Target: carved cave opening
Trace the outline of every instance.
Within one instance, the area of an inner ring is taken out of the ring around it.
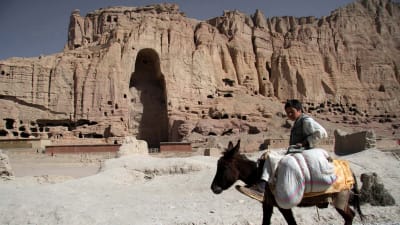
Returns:
[[[8,129],[13,129],[14,127],[15,120],[13,119],[7,118],[3,119],[5,120],[5,128]]]
[[[0,136],[3,136],[4,137],[8,135],[8,134],[7,130],[1,129],[0,132]]]
[[[133,97],[137,97],[139,101],[134,98],[131,102],[133,110],[131,117],[138,123],[138,139],[147,141],[149,148],[159,148],[161,142],[168,142],[168,122],[166,89],[164,76],[161,72],[160,65],[160,60],[158,54],[152,49],[144,49],[138,52],[135,64],[135,69],[131,77],[130,84],[129,86]],[[131,128],[135,129],[134,124]]]

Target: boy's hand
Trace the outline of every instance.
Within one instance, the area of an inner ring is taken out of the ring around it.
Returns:
[[[296,148],[300,148],[304,146],[303,145],[302,143],[296,143],[296,146],[295,144]]]

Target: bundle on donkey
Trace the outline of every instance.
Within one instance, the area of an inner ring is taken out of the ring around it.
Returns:
[[[251,186],[260,180],[261,176],[261,172],[264,162],[258,163],[249,159],[239,152],[240,146],[240,141],[238,141],[235,147],[230,141],[227,149],[218,161],[216,174],[211,185],[211,189],[215,194],[219,194],[232,186],[235,182],[239,180],[243,181],[246,185]],[[296,205],[302,207],[310,206],[325,207],[328,202],[327,199],[332,199],[330,201],[345,221],[345,225],[351,225],[356,213],[350,208],[351,204],[357,211],[362,219],[362,215],[360,207],[359,197],[359,193],[356,180],[353,173],[351,174],[353,182],[351,187],[345,189],[341,189],[334,183],[325,191],[317,193],[313,192],[305,194]],[[271,221],[271,217],[273,212],[273,207],[276,206],[282,214],[289,225],[297,225],[291,209],[292,208],[280,207],[276,200],[276,192],[274,184],[270,184],[265,187],[264,198],[262,202],[263,208],[263,225],[269,225]],[[339,173],[335,167],[336,176],[335,181],[344,181],[343,173]],[[340,165],[336,165],[336,167],[340,167]],[[277,176],[280,174],[276,174],[273,176]]]

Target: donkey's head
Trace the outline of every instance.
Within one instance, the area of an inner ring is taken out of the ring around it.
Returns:
[[[250,177],[252,180],[257,167],[256,163],[248,159],[243,155],[239,154],[240,144],[240,139],[234,147],[232,142],[229,142],[228,147],[221,158],[218,160],[217,169],[216,173],[211,186],[212,191],[216,194],[220,194],[224,190],[229,188],[239,179],[246,182]]]
[[[239,178],[239,171],[236,165],[235,159],[239,153],[240,143],[240,139],[234,147],[232,142],[229,142],[228,147],[218,161],[216,173],[211,186],[212,191],[216,194],[220,194],[222,191],[227,189],[233,185]]]

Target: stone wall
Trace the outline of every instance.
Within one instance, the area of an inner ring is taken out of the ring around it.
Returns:
[[[161,153],[168,152],[192,152],[192,148],[191,143],[183,142],[162,142],[160,145],[160,151]]]
[[[54,145],[50,146],[46,146],[45,148],[46,154],[52,155],[56,154],[73,153],[94,153],[107,152],[116,153],[119,149],[121,145]]]
[[[354,153],[362,151],[368,149],[376,147],[376,140],[375,133],[372,131],[364,131],[348,134],[344,132],[339,130],[335,130],[334,134],[335,136],[335,141],[334,150],[337,155],[345,155]]]

